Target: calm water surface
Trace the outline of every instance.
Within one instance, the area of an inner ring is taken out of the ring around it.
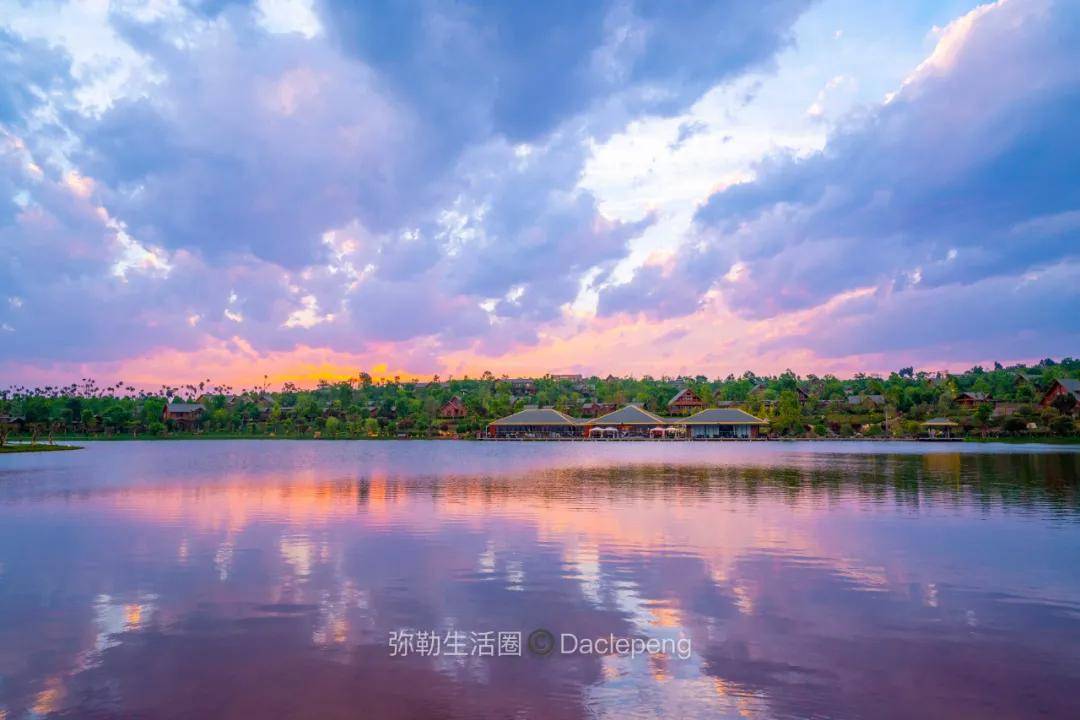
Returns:
[[[76,453],[0,456],[0,720],[31,718],[736,718],[1080,718],[1080,454],[1061,448],[882,443],[628,444],[205,441],[93,444]],[[615,636],[689,641],[689,656],[535,655],[492,657],[412,652],[395,656],[390,632],[529,632],[538,628],[585,637]]]

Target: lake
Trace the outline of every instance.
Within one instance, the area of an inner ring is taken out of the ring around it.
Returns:
[[[1061,447],[907,443],[628,443],[322,442],[270,441],[93,442],[79,452],[0,456],[0,719],[57,718],[985,718],[1080,718],[1080,452]]]

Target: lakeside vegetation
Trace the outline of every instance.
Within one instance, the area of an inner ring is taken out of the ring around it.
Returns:
[[[0,454],[11,454],[62,451],[82,449],[81,447],[72,445],[37,443],[32,444],[28,443],[6,443],[0,446]]]
[[[105,387],[90,379],[66,387],[12,388],[0,392],[0,446],[13,439],[77,438],[96,439],[198,437],[241,438],[388,438],[475,437],[493,420],[530,406],[551,407],[578,418],[596,409],[638,403],[656,414],[668,415],[668,403],[680,390],[689,389],[707,406],[737,406],[769,422],[768,434],[775,437],[910,438],[924,434],[923,421],[943,417],[958,423],[955,434],[968,438],[1006,438],[1017,440],[1051,437],[1066,440],[1080,436],[1075,396],[1066,394],[1047,405],[1039,403],[1054,380],[1080,378],[1080,360],[1068,358],[1058,361],[1047,359],[1033,366],[978,368],[955,374],[917,372],[908,366],[885,377],[860,374],[844,379],[829,375],[800,377],[790,371],[771,377],[750,373],[710,379],[703,376],[671,378],[591,377],[560,375],[535,378],[508,378],[486,373],[477,378],[434,378],[430,381],[374,380],[363,371],[347,381],[319,383],[314,389],[302,389],[288,383],[273,391],[267,386],[239,389],[204,382],[141,392],[121,382]]]

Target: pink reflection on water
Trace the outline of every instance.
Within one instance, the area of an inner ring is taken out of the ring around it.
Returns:
[[[371,717],[508,717],[661,716],[702,717],[1022,717],[1037,712],[1067,718],[1076,708],[1070,688],[1080,676],[1080,583],[1071,569],[1077,554],[1077,454],[867,453],[841,454],[769,444],[696,448],[674,445],[610,446],[417,443],[115,443],[48,462],[29,462],[0,476],[0,707],[12,718],[28,713],[112,717],[354,717],[359,708]],[[477,630],[548,628],[588,636],[690,637],[692,657],[392,658],[386,648],[388,632],[404,627]]]

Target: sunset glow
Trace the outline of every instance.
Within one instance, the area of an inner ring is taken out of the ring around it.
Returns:
[[[90,376],[148,387],[206,379],[239,387],[353,378],[363,370],[377,379],[571,372],[632,375],[888,372],[907,365],[938,371],[1070,355],[1080,339],[1080,184],[1073,124],[1079,80],[1073,3],[1037,0],[917,2],[869,10],[854,2],[777,0],[767,13],[715,4],[648,10],[618,3],[592,3],[569,23],[562,10],[542,4],[523,12],[435,4],[423,13],[399,15],[331,0],[251,3],[46,3],[15,6],[0,15],[0,202],[0,385],[63,383]]]

